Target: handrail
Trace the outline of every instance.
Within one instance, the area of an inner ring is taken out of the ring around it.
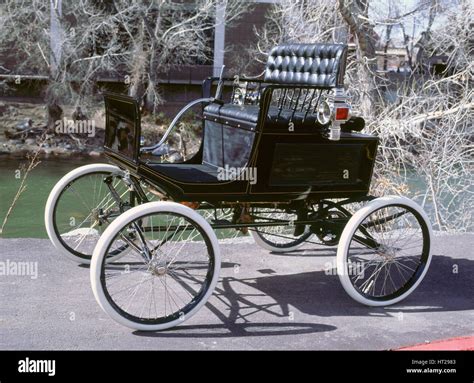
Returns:
[[[202,103],[210,103],[216,100],[212,97],[208,98],[200,98],[190,102],[184,107],[180,111],[175,117],[170,124],[161,140],[156,144],[152,146],[140,148],[140,152],[147,152],[152,151],[158,148],[165,143],[165,142],[173,130],[175,126],[184,113],[189,109],[197,104]]]

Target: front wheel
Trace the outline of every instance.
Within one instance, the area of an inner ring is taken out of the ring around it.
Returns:
[[[68,258],[79,263],[88,264],[95,246],[100,236],[110,222],[118,216],[121,212],[104,181],[106,177],[112,177],[112,184],[121,199],[127,200],[129,193],[129,189],[122,179],[123,173],[117,166],[99,163],[79,167],[66,174],[54,187],[50,193],[45,208],[45,226],[49,237],[54,246]],[[115,248],[109,257],[120,257],[127,248]]]
[[[408,198],[395,196],[374,199],[353,215],[344,229],[340,239],[337,254],[337,272],[344,289],[352,298],[361,303],[370,306],[387,306],[401,301],[413,292],[422,281],[429,267],[431,260],[431,228],[428,218],[420,206]]]
[[[136,330],[155,331],[170,328],[185,321],[198,311],[208,300],[217,283],[220,269],[220,254],[217,239],[211,227],[201,215],[186,206],[172,202],[150,202],[128,210],[111,223],[100,238],[93,254],[90,273],[93,292],[98,303],[107,314],[118,323]],[[118,262],[106,262],[106,256],[112,248],[122,247],[126,243],[131,250]]]

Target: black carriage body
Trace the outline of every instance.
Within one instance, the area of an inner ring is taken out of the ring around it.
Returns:
[[[346,46],[335,44],[314,44],[310,45],[292,45],[274,48],[270,54],[264,79],[227,79],[224,95],[228,102],[214,102],[203,108],[203,138],[199,152],[187,162],[167,164],[142,159],[139,154],[140,120],[138,103],[129,97],[106,94],[107,125],[105,153],[136,176],[155,185],[178,201],[205,201],[215,204],[223,202],[288,202],[307,199],[315,201],[325,198],[354,198],[366,196],[369,189],[377,148],[378,138],[353,131],[360,121],[352,119],[342,126],[342,132],[340,141],[327,140],[327,127],[317,123],[315,112],[322,94],[337,86],[341,86],[345,68]],[[203,84],[203,97],[210,96],[217,79],[207,79]],[[119,131],[124,144],[117,137]]]

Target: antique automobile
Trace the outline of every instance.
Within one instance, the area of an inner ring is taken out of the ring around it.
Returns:
[[[337,273],[344,289],[356,302],[371,306],[387,306],[401,301],[413,292],[426,274],[431,260],[431,226],[424,212],[415,202],[400,196],[373,197],[369,192],[377,151],[378,137],[363,133],[364,119],[353,114],[343,83],[348,46],[341,44],[289,44],[275,47],[270,51],[264,73],[259,78],[209,78],[203,82],[203,98],[193,101],[179,112],[157,144],[145,146],[141,136],[140,100],[123,95],[104,93],[106,111],[105,154],[111,164],[92,164],[75,169],[60,180],[50,194],[45,211],[45,224],[52,243],[66,256],[80,263],[90,263],[91,284],[96,299],[104,311],[117,322],[134,329],[155,331],[172,327],[188,319],[206,303],[218,282],[221,260],[217,232],[224,230],[237,232],[240,237],[249,231],[256,244],[272,252],[291,252],[303,245],[337,246]],[[198,106],[202,123],[202,138],[198,152],[182,162],[171,162],[159,154],[186,111]]]

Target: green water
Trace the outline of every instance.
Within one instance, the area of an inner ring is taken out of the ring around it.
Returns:
[[[63,158],[45,159],[30,173],[26,183],[27,188],[22,194],[8,220],[3,232],[0,237],[13,238],[48,238],[44,226],[44,209],[46,201],[51,190],[60,178],[73,169],[83,165],[100,162],[107,163],[106,159],[100,158],[82,157],[80,158]],[[0,157],[0,226],[22,181],[17,172],[21,165],[26,163],[26,160],[14,159],[7,157]],[[410,191],[423,191],[426,187],[422,181],[416,177],[410,179]],[[432,214],[432,208],[428,200],[424,207],[428,214]],[[233,235],[226,233],[218,236],[225,238],[236,235],[232,230]],[[469,224],[469,230],[474,230],[474,223]],[[416,198],[417,202],[421,202],[420,198]]]
[[[77,167],[87,164],[99,162],[108,162],[103,159],[85,157],[80,159],[64,158],[57,158],[44,160],[30,173],[26,182],[27,188],[22,194],[8,220],[1,237],[11,238],[14,237],[48,238],[44,227],[44,209],[49,193],[59,179],[67,173]],[[26,163],[26,160],[0,157],[0,222],[4,218],[21,183],[21,179],[17,178],[21,165]]]
[[[44,160],[34,169],[30,172],[26,182],[27,188],[22,194],[8,220],[1,237],[6,238],[48,238],[44,225],[44,208],[50,192],[59,179],[72,170],[80,166],[93,163],[107,163],[106,159],[85,157],[80,159],[64,158],[57,158]],[[27,161],[7,158],[0,158],[0,222],[4,218],[21,183],[21,179],[17,177],[17,170]],[[217,238],[230,238],[241,235],[234,230],[226,229],[216,231]],[[80,209],[81,205],[78,201],[78,207],[75,218],[80,222],[84,217]],[[63,199],[65,203],[74,206],[74,195]],[[70,215],[61,219],[60,224],[68,226]],[[70,208],[67,212],[74,212]]]

